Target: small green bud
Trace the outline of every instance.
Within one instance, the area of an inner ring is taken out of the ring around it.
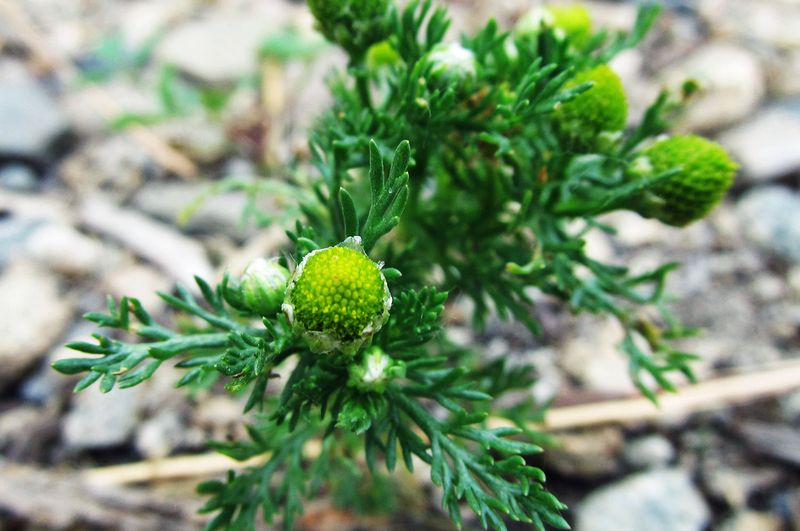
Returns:
[[[385,40],[372,45],[367,52],[367,66],[372,70],[378,70],[384,67],[392,66],[400,64],[402,62],[402,58],[389,41]]]
[[[280,310],[291,274],[287,269],[279,264],[277,258],[269,259],[259,258],[252,261],[245,270],[240,281],[242,301],[246,307],[262,316],[272,316]]]
[[[644,151],[641,157],[633,162],[633,169],[628,174],[635,178],[657,175],[679,167],[679,172],[658,182],[635,200],[632,209],[648,217],[653,217],[668,225],[683,226],[706,216],[720,201],[732,184],[738,165],[729,158],[727,153],[719,144],[695,135],[673,137],[658,141]]]
[[[373,391],[379,393],[383,392],[388,381],[395,378],[401,378],[405,376],[405,364],[401,361],[393,359],[376,346],[372,346],[365,351],[361,363],[354,363],[348,367],[349,372],[348,385],[363,391]]]
[[[577,46],[582,45],[590,37],[592,23],[590,14],[584,6],[579,4],[558,6],[551,5],[532,9],[518,20],[515,31],[519,35],[529,35],[537,33],[542,26],[554,28],[558,37],[568,39]]]
[[[452,81],[471,82],[477,75],[477,63],[474,53],[457,42],[453,42],[448,44],[440,44],[433,48],[428,55],[428,61],[431,66],[431,77]]]
[[[389,5],[389,0],[308,0],[309,7],[316,20],[318,28],[323,35],[331,41],[340,45],[352,55],[363,55],[371,45],[383,40],[387,37],[386,15]]]
[[[296,269],[290,281],[282,308],[295,329],[307,338],[311,351],[322,353],[338,350],[351,355],[376,333],[387,320],[392,299],[380,265],[373,262],[361,249],[359,237],[351,237],[338,246],[314,251],[308,254]]]
[[[626,123],[628,106],[624,88],[618,75],[608,65],[602,65],[579,73],[564,85],[566,90],[587,82],[593,83],[592,87],[575,98],[560,105],[556,112],[556,117],[561,133],[587,149],[596,148],[598,137],[602,132],[613,132],[622,130]]]

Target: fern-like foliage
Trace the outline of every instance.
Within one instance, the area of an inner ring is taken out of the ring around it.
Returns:
[[[531,524],[534,529],[567,528],[562,504],[544,488],[544,473],[526,462],[549,439],[529,426],[542,415],[542,406],[524,399],[499,411],[493,401],[502,394],[527,389],[536,381],[531,366],[512,366],[506,359],[486,360],[478,351],[453,345],[442,334],[442,315],[450,293],[460,294],[474,301],[474,326],[481,327],[490,314],[522,322],[534,333],[541,331],[532,306],[540,293],[560,299],[575,312],[591,312],[617,319],[626,334],[620,350],[629,357],[632,380],[654,401],[656,388],[674,391],[673,373],[691,377],[691,355],[673,347],[671,341],[691,333],[669,312],[664,287],[673,263],[640,273],[590,256],[585,243],[590,231],[614,232],[597,217],[619,209],[634,209],[642,196],[681,171],[679,166],[656,175],[634,171],[643,146],[668,129],[668,117],[678,106],[665,92],[653,103],[640,125],[577,140],[563,122],[563,107],[578,104],[596,82],[574,82],[575,75],[606,64],[616,53],[639,44],[659,10],[644,5],[631,32],[598,32],[577,43],[546,23],[531,32],[503,32],[494,21],[456,43],[443,43],[450,23],[445,8],[434,8],[432,0],[413,0],[401,8],[391,4],[385,14],[365,0],[333,0],[314,9],[337,14],[334,21],[318,21],[326,36],[342,45],[350,60],[347,71],[332,78],[333,104],[309,133],[310,168],[301,167],[287,184],[224,181],[217,188],[245,190],[253,198],[262,190],[294,203],[286,212],[300,217],[287,233],[289,243],[278,265],[295,270],[290,287],[312,255],[338,244],[359,242],[380,271],[393,300],[381,326],[364,327],[363,346],[320,353],[309,340],[309,332],[296,325],[289,296],[283,310],[260,314],[247,304],[245,280],[226,274],[215,287],[198,277],[196,293],[183,286],[161,296],[172,311],[171,322],[158,322],[134,297],[108,301],[107,313],[89,313],[85,318],[111,331],[68,346],[85,354],[53,364],[61,373],[81,375],[76,391],[98,382],[102,392],[141,384],[165,362],[185,371],[177,386],[202,387],[222,379],[228,392],[247,395],[248,441],[211,442],[213,449],[249,464],[245,470],[199,485],[210,498],[201,511],[213,514],[206,529],[253,529],[257,518],[290,529],[303,510],[303,500],[326,488],[337,467],[364,468],[375,474],[427,466],[432,482],[442,489],[442,509],[460,526],[465,505],[483,526],[505,531],[509,520]],[[287,287],[270,283],[257,289],[279,289],[279,301]],[[489,415],[507,418],[504,428],[488,421]],[[351,19],[367,11],[368,21]]]

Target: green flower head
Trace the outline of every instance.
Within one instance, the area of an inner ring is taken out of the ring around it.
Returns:
[[[283,309],[295,329],[307,338],[312,352],[330,352],[336,350],[352,354],[373,336],[386,321],[392,301],[381,266],[373,262],[360,248],[360,238],[354,236],[337,246],[314,251],[306,256],[295,271],[287,289]]]
[[[632,209],[643,215],[656,218],[669,225],[683,226],[706,216],[720,201],[732,184],[738,166],[719,144],[695,135],[673,137],[658,141],[644,151],[632,165],[634,177],[653,176],[678,168],[678,173],[657,182],[643,194],[636,198]]]
[[[579,73],[564,85],[566,90],[588,82],[594,85],[573,99],[564,103],[557,109],[556,116],[560,132],[588,149],[596,147],[598,136],[603,132],[621,131],[626,125],[628,105],[623,85],[618,75],[608,65],[602,65]]]

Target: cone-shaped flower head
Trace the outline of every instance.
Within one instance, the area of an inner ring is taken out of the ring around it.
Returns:
[[[360,239],[356,237],[347,240],[339,246],[326,248],[309,253],[303,260],[293,275],[286,293],[283,309],[297,331],[305,335],[313,352],[327,352],[338,350],[351,354],[372,337],[386,321],[392,301],[385,278],[378,264],[374,263],[360,248]]]
[[[683,226],[706,216],[720,201],[732,184],[738,165],[730,159],[727,153],[719,144],[695,135],[676,136],[656,142],[642,153],[642,157],[634,162],[639,174],[654,176],[679,167],[679,172],[658,182],[644,194],[638,198],[633,210],[650,217],[654,217],[667,224],[675,226]]]
[[[291,274],[287,269],[279,264],[277,258],[269,259],[259,258],[252,261],[245,270],[241,278],[241,287],[242,301],[246,307],[262,316],[270,316],[275,314],[280,310]]]
[[[595,147],[600,132],[619,131],[625,127],[628,107],[624,88],[618,75],[608,65],[601,65],[581,72],[565,84],[565,88],[571,88],[590,81],[593,86],[573,99],[562,104],[557,111],[559,126],[562,133],[587,148]]]
[[[387,34],[385,17],[389,4],[389,0],[308,0],[309,7],[317,22],[317,26],[321,33],[330,40],[340,45],[350,53],[355,54],[364,53],[371,45],[384,39]]]

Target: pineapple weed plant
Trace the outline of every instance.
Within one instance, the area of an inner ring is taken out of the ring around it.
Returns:
[[[585,237],[591,231],[612,232],[596,216],[624,208],[678,227],[706,216],[730,186],[736,169],[720,146],[696,136],[667,136],[668,118],[681,103],[662,92],[637,127],[626,129],[627,105],[621,79],[606,65],[616,54],[639,43],[658,14],[657,6],[642,6],[631,32],[593,32],[587,12],[579,6],[541,8],[525,15],[509,33],[490,21],[477,34],[444,44],[448,13],[424,0],[400,8],[388,0],[308,0],[320,31],[349,55],[348,70],[332,79],[333,105],[309,134],[314,176],[306,180],[299,169],[292,185],[314,193],[299,194],[301,218],[288,233],[292,246],[282,256],[254,261],[240,277],[226,275],[216,287],[197,277],[201,301],[186,286],[160,296],[178,313],[176,329],[157,322],[135,298],[108,301],[108,313],[89,313],[85,318],[102,327],[135,334],[140,339],[128,343],[118,332],[68,346],[89,355],[59,361],[53,366],[64,374],[83,374],[77,392],[97,382],[102,392],[139,385],[167,362],[186,372],[177,385],[202,390],[221,378],[229,392],[246,395],[249,440],[209,443],[213,449],[240,461],[260,456],[260,463],[197,487],[210,498],[201,511],[214,514],[206,529],[252,529],[258,517],[291,529],[305,499],[345,476],[357,477],[363,463],[373,476],[426,463],[432,482],[442,490],[442,507],[458,526],[467,505],[485,527],[504,530],[508,519],[532,524],[535,529],[567,528],[562,503],[544,488],[544,473],[524,459],[538,452],[544,435],[529,429],[542,407],[525,398],[504,409],[492,405],[502,394],[529,389],[536,378],[531,367],[487,360],[473,349],[452,344],[441,331],[444,303],[457,293],[474,301],[474,326],[480,327],[489,313],[521,321],[535,334],[541,329],[532,312],[534,292],[563,299],[573,311],[611,315],[626,332],[622,344],[634,383],[654,401],[657,388],[673,391],[672,372],[692,378],[689,364],[694,357],[671,346],[671,340],[690,334],[665,308],[664,283],[673,263],[636,275],[621,265],[603,263],[586,254]]]

